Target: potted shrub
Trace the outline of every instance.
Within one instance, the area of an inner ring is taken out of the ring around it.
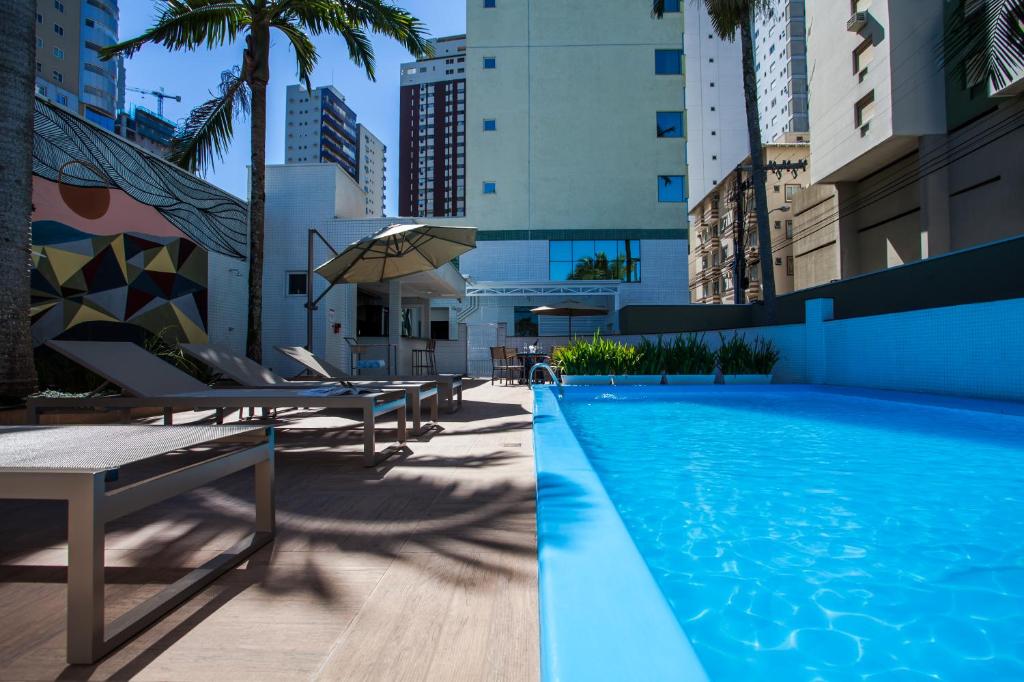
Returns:
[[[562,384],[570,385],[611,385],[611,364],[608,359],[609,350],[607,342],[596,331],[593,340],[575,339],[567,345],[558,348],[552,359],[560,367]]]
[[[665,364],[665,353],[666,349],[659,335],[657,345],[645,337],[636,347],[622,346],[624,350],[619,351],[619,366],[615,374],[612,378],[615,385],[656,385],[662,383]]]
[[[692,384],[710,384],[714,383],[716,376],[715,372],[716,356],[705,341],[703,335],[689,334],[677,336],[665,351],[665,360],[666,382],[673,385]]]
[[[745,338],[735,332],[730,340],[720,334],[721,344],[717,352],[718,363],[723,375],[723,381],[728,384],[770,384],[773,378],[772,371],[779,358],[779,352],[771,341],[759,337],[755,338],[752,344],[748,344]]]

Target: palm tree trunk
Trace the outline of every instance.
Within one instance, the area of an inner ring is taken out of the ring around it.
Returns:
[[[34,108],[35,38],[36,22],[35,3],[16,2],[5,8],[5,39],[0,46],[0,100],[0,157],[3,161],[3,180],[0,184],[0,398],[21,400],[36,389],[36,379],[31,338],[30,305],[32,182],[32,155]]]
[[[249,279],[246,351],[248,357],[257,362],[262,362],[262,304],[263,282],[263,248],[265,208],[266,122],[266,90],[269,77],[269,27],[253,26],[246,52],[246,75],[251,91],[251,158],[249,207],[250,217]]]
[[[766,177],[760,128],[756,79],[751,28],[754,17],[754,11],[752,7],[748,10],[748,17],[740,23],[743,79],[752,170],[751,181],[753,186],[762,279],[761,288],[767,321],[772,322],[776,317],[776,302],[771,235],[769,227],[766,191]]]

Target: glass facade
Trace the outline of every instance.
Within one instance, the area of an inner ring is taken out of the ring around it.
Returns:
[[[532,312],[530,307],[515,306],[514,311],[514,325],[515,335],[520,337],[539,336],[539,327],[538,316]]]
[[[677,175],[662,175],[658,177],[658,201],[664,203],[682,203],[686,201],[685,182],[685,176]]]
[[[625,282],[640,282],[640,240],[565,240],[567,241],[549,241],[549,279],[553,281],[584,280],[619,280]]]
[[[656,117],[657,121],[656,124],[657,136],[660,138],[676,138],[683,137],[684,133],[683,112],[657,112]]]

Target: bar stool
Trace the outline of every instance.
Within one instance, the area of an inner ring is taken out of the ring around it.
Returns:
[[[414,375],[424,374],[425,375],[433,375],[437,374],[436,365],[436,340],[429,338],[425,349],[412,349],[412,371]]]

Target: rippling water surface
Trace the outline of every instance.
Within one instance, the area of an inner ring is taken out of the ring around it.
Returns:
[[[783,387],[698,387],[679,389],[567,389],[562,409],[713,680],[1024,680],[1024,418]]]

